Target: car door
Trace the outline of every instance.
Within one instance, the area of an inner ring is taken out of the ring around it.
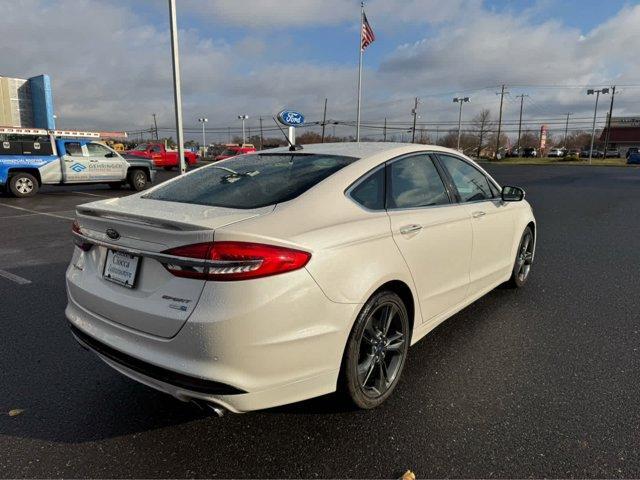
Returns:
[[[394,239],[412,274],[423,314],[423,321],[427,322],[439,315],[452,309],[464,300],[468,286],[472,244],[471,222],[465,207],[455,203],[443,180],[441,173],[429,154],[423,153],[398,158],[388,163],[387,172],[386,204]]]
[[[480,170],[464,159],[451,154],[438,153],[438,158],[456,190],[459,202],[467,211],[470,216],[473,230],[473,247],[471,260],[469,296],[491,289],[501,282],[514,265],[511,252],[515,226],[512,203],[502,201],[499,190],[495,183]]]
[[[123,180],[126,176],[126,165],[123,159],[114,151],[102,144],[95,142],[88,142],[86,145],[87,152],[89,159],[89,170],[91,174],[92,180],[101,181],[116,181]]]
[[[62,170],[64,183],[72,183],[85,182],[89,181],[91,174],[89,167],[89,158],[83,142],[78,140],[68,141],[64,140],[61,144],[63,148],[59,152],[62,159]]]

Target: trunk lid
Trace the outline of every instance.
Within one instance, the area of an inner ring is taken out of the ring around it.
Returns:
[[[159,260],[145,256],[144,252],[158,253],[176,247],[197,243],[213,241],[215,229],[271,212],[274,206],[248,210],[243,210],[168,202],[141,198],[134,196],[91,203],[77,207],[77,219],[82,235],[97,242],[86,252],[76,247],[72,263],[74,268],[70,269],[69,294],[83,307],[107,320],[144,333],[167,338],[174,336],[188,319],[198,302],[205,284],[204,280],[177,277],[168,272]],[[114,250],[137,254],[143,252],[138,259],[133,289],[106,279],[104,275],[109,250],[109,246],[99,244],[111,244]]]

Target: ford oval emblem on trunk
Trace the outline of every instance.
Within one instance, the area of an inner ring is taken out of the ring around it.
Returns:
[[[120,234],[114,229],[110,228],[106,230],[106,234],[110,239],[115,240],[119,239],[120,238]]]

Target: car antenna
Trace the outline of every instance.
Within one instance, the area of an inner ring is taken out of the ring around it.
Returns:
[[[274,115],[272,118],[285,138],[287,142],[290,146],[289,145],[289,150],[292,151],[302,150],[303,146],[301,145],[293,144],[280,125],[276,119]]]

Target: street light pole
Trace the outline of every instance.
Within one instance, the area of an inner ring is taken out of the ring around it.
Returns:
[[[242,121],[242,136],[243,142],[241,143],[245,144],[246,142],[245,123],[245,119],[246,121],[249,117],[248,115],[244,114],[242,115],[238,115],[238,117],[237,118]]]
[[[175,0],[169,0],[170,22],[171,44],[172,55],[174,98],[176,122],[176,131],[178,147],[178,151],[180,170],[180,174],[186,173],[186,165],[184,155],[183,134],[182,115],[180,75],[177,20]]]
[[[600,93],[605,94],[609,93],[609,88],[604,88],[600,89],[587,89],[587,95],[591,95],[596,94],[596,99],[594,111],[593,123],[592,128],[591,141],[589,155],[589,164],[593,163],[592,162],[593,144],[594,146],[595,131],[597,111],[599,97]]]
[[[470,97],[457,97],[453,98],[453,103],[459,103],[459,119],[458,123],[457,146],[457,150],[460,150],[461,130],[461,120],[463,103],[468,102],[470,101]]]
[[[203,160],[206,154],[206,146],[205,127],[205,123],[208,122],[208,118],[203,117],[198,119],[198,120],[202,125],[202,158]]]

